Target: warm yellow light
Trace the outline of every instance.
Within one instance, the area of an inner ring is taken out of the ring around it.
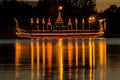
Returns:
[[[31,48],[31,79],[33,80],[34,76],[34,46],[33,39],[31,39],[31,44],[30,42]]]
[[[104,60],[103,56],[104,56],[103,50],[104,46],[103,48],[103,42],[101,38],[99,43],[100,55],[100,65],[102,66],[104,62]]]
[[[36,50],[37,54],[37,79],[41,78],[39,77],[40,75],[39,71],[40,67],[40,50],[39,39],[37,39],[36,46],[37,52]]]
[[[72,56],[73,58],[72,52],[73,54],[72,49],[73,51],[73,46],[71,42],[69,40],[68,45],[68,63],[69,67],[72,67]]]
[[[92,67],[92,57],[93,59],[92,52],[92,41],[90,37],[89,42],[89,64],[91,69]]]
[[[58,40],[58,57],[59,55],[58,59],[59,69],[59,80],[63,80],[63,49],[62,45],[63,43],[61,38],[59,39]]]
[[[92,16],[90,17],[89,18],[89,23],[94,22],[95,22],[95,18],[96,17]]]
[[[47,56],[48,64],[49,70],[52,66],[52,42],[47,42]]]
[[[63,8],[64,7],[60,6],[59,5],[58,10],[62,10]]]
[[[42,72],[43,75],[41,76],[45,76],[45,43],[43,38],[42,41],[42,56],[43,60],[42,58],[43,62],[43,67],[42,65],[43,69],[43,74]]]
[[[32,17],[30,22],[31,22],[32,25],[34,22],[33,18]]]
[[[15,51],[16,51],[15,58],[15,66],[16,74],[16,78],[19,77],[19,67],[20,61],[21,49],[21,45],[19,41],[16,41],[15,48],[16,48]]]
[[[76,55],[76,67],[78,67],[78,43],[76,38],[75,45],[75,49],[76,53],[75,51]]]
[[[85,43],[83,38],[82,41],[82,65],[85,66]]]

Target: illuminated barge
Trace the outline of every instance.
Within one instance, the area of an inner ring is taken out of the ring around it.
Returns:
[[[99,29],[97,30],[93,29],[95,30],[91,30],[90,28],[92,23],[94,22],[95,18],[93,17],[89,17],[88,22],[89,26],[88,24],[89,29],[84,29],[85,21],[83,17],[81,24],[82,22],[82,27],[81,31],[80,29],[77,29],[78,21],[77,17],[76,19],[75,17],[75,29],[72,29],[72,23],[71,18],[68,19],[68,23],[67,26],[64,26],[64,23],[61,16],[61,11],[59,11],[63,8],[61,7],[62,6],[58,7],[59,12],[58,15],[57,20],[56,18],[55,26],[52,25],[50,18],[49,17],[47,23],[45,23],[45,19],[43,17],[42,19],[42,23],[41,21],[42,25],[42,29],[39,29],[40,25],[39,27],[40,22],[38,21],[40,21],[39,18],[36,18],[36,22],[32,17],[30,20],[31,25],[34,25],[35,22],[36,26],[37,29],[28,30],[24,30],[19,27],[19,22],[15,17],[14,19],[16,23],[16,34],[18,37],[31,38],[47,37],[71,37],[69,36],[76,37],[98,37],[103,36],[104,32],[105,29],[106,31],[106,23],[105,19],[99,19]]]

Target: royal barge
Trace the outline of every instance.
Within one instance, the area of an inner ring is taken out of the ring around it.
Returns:
[[[85,25],[85,22],[84,17],[81,21],[82,26],[81,24],[82,29],[81,30],[76,28],[79,26],[77,26],[79,21],[78,20],[76,17],[74,21],[75,25],[75,29],[72,29],[72,27],[73,27],[71,18],[68,19],[68,23],[67,26],[64,26],[64,22],[61,16],[61,11],[59,11],[63,8],[61,7],[59,7],[58,17],[57,17],[54,27],[52,24],[50,19],[49,17],[47,22],[46,20],[46,23],[44,18],[41,19],[42,26],[39,26],[40,22],[40,19],[38,18],[36,18],[36,20],[32,18],[30,20],[30,24],[32,25],[36,24],[36,29],[26,30],[21,29],[19,25],[19,21],[15,18],[14,19],[16,23],[16,36],[24,38],[32,38],[47,37],[100,37],[104,35],[104,31],[106,28],[106,23],[105,19],[99,19],[99,29],[95,30],[96,29],[90,29],[91,25],[95,20],[95,18],[93,17],[89,17],[88,22],[89,25],[88,26],[89,28],[88,29],[84,29]],[[42,29],[39,29],[39,27],[42,27]],[[58,27],[57,28],[57,29],[54,28]]]

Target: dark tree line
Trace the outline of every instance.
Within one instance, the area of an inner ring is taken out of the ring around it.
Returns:
[[[105,16],[107,23],[107,28],[106,33],[108,37],[120,37],[120,7],[119,7],[115,5],[112,5],[104,11],[103,14]]]

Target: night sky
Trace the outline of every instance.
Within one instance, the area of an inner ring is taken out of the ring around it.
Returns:
[[[120,0],[96,0],[96,6],[98,11],[104,10],[105,9],[109,7],[109,6],[114,4],[120,7]]]

